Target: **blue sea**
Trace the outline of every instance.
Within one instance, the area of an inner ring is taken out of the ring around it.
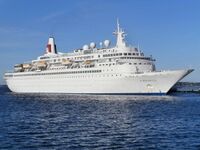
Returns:
[[[10,92],[6,87],[2,86],[0,88],[0,149],[18,149],[22,150],[43,149],[49,150],[54,149],[85,150],[89,149],[93,150],[116,149],[126,150],[156,149],[160,150],[165,149],[184,150],[196,150],[200,149],[200,94],[184,93],[175,93],[165,96],[153,96],[119,95],[115,96],[103,95],[71,95],[63,94],[59,95],[53,94],[17,94]]]

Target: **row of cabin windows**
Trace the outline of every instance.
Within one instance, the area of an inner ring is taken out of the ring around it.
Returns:
[[[44,73],[30,74],[26,74],[14,75],[14,77],[23,76],[34,76],[47,75],[51,75],[66,74],[74,74],[89,73],[99,73],[103,71],[99,70],[88,70],[86,71],[78,71],[64,72],[49,73]]]
[[[139,53],[116,53],[114,54],[104,54],[103,57],[119,56],[123,56],[121,55],[128,56],[139,56]],[[93,56],[85,56],[81,57],[74,57],[75,60],[90,59],[95,57]],[[55,59],[53,60],[55,64],[55,62],[59,62],[62,60],[60,59]],[[143,52],[142,54],[141,52],[141,56],[144,56]],[[100,55],[97,56],[100,58]]]
[[[112,63],[108,64],[99,64],[99,66],[108,66],[115,65],[115,63]]]
[[[88,74],[90,75],[80,75],[66,76],[48,76],[44,78],[51,79],[66,78],[88,78],[99,77],[97,78],[102,77],[120,77],[123,75],[119,74],[114,74],[100,75],[94,75]],[[23,78],[22,80],[24,80]]]
[[[148,57],[120,57],[120,59],[137,59],[150,60],[150,58]]]
[[[48,70],[55,70],[66,69],[70,69],[83,68],[93,68],[95,66],[93,65],[88,65],[84,66],[69,66],[56,68],[51,68]]]
[[[124,55],[125,56],[129,55],[130,56],[139,56],[139,53],[117,53],[113,54],[104,54],[103,57],[107,57],[116,56],[120,56]],[[143,52],[142,55],[143,57]]]
[[[129,65],[133,65],[131,64],[138,65],[151,65],[151,63],[129,63]]]
[[[132,64],[137,65],[143,65],[141,64],[146,65],[151,65],[151,63],[129,63],[129,65],[134,65]],[[115,65],[115,63],[111,64],[99,64],[99,66],[108,66]]]
[[[105,75],[94,75],[80,76],[69,76],[69,78],[73,78],[86,77],[119,77],[123,75],[120,74],[109,74]]]
[[[131,56],[139,56],[139,53],[116,53],[114,54],[104,54],[103,57],[118,56],[123,56],[121,55],[128,56],[126,55]],[[93,56],[85,56],[81,57],[74,57],[75,60],[90,59],[95,57]],[[53,62],[56,63],[54,62],[59,62],[62,60],[60,59],[54,59]],[[142,54],[141,52],[141,56],[144,56],[143,52]],[[97,56],[100,58],[100,55]],[[68,59],[70,59],[69,57]]]
[[[5,75],[5,77],[13,77],[13,75]]]
[[[94,58],[94,56],[93,56],[85,56],[81,57],[74,57],[75,61],[76,60],[89,59]]]
[[[120,77],[123,75],[119,74],[109,74],[105,75],[85,75],[71,76],[66,76],[62,77],[64,76],[54,77],[48,77],[51,78],[84,78],[97,77]]]
[[[106,52],[115,52],[115,49],[111,49],[113,50],[103,50],[104,54]]]
[[[71,58],[66,58],[69,60],[73,59],[77,60],[88,59],[94,58],[94,56],[85,56],[81,57],[77,57]],[[62,60],[60,59],[54,59],[53,62],[55,63],[56,62],[60,62]]]

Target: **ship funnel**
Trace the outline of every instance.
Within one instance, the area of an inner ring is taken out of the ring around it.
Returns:
[[[55,39],[52,37],[50,37],[48,41],[48,43],[46,49],[46,53],[49,54],[57,54],[56,44],[55,43]]]

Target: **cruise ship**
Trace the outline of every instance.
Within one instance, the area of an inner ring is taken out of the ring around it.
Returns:
[[[115,46],[111,46],[111,42],[109,40],[101,41],[99,47],[93,42],[78,49],[76,49],[69,53],[61,53],[57,51],[54,37],[50,37],[44,54],[36,59],[28,62],[14,65],[13,71],[5,73],[4,78],[10,90],[17,93],[68,93],[73,94],[77,93],[84,94],[88,93],[89,94],[167,94],[170,89],[179,81],[193,71],[193,69],[156,71],[155,60],[152,56],[145,56],[143,52],[138,48],[127,44],[125,39],[126,35],[124,31],[120,26],[117,20],[117,28],[114,34],[116,37],[116,42]]]

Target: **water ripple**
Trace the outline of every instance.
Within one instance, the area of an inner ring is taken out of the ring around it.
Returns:
[[[78,149],[124,149],[196,149],[200,149],[200,96],[191,94],[176,94],[168,96],[117,96],[93,95],[39,94],[15,94],[8,91],[0,93],[0,149]]]

